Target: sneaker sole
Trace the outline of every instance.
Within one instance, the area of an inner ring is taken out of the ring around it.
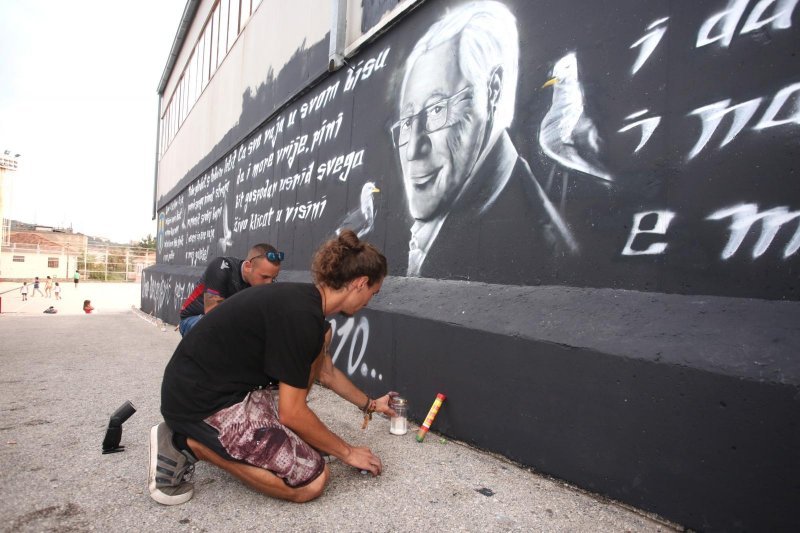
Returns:
[[[157,461],[158,429],[158,424],[150,429],[148,485],[150,495],[152,499],[161,504],[169,506],[182,504],[190,500],[193,495],[193,489],[186,493],[174,496],[166,494],[159,489],[156,484]]]

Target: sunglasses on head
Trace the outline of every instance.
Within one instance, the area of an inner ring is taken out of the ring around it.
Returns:
[[[269,261],[274,262],[280,262],[284,260],[285,254],[284,252],[267,252],[264,254]]]

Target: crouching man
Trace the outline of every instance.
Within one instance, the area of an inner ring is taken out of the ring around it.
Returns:
[[[290,283],[261,285],[229,297],[195,326],[192,334],[183,338],[164,371],[161,410],[165,421],[150,429],[149,491],[153,499],[168,506],[186,502],[193,496],[193,486],[188,480],[196,461],[203,460],[220,467],[256,491],[278,498],[302,503],[320,496],[330,476],[322,454],[329,454],[354,467],[379,475],[382,470],[381,460],[366,447],[352,446],[331,431],[308,406],[306,398],[315,379],[368,414],[374,411],[392,415],[388,394],[378,399],[371,399],[334,366],[328,350],[332,332],[324,316],[340,313],[351,315],[363,308],[380,289],[387,270],[386,258],[370,244],[361,242],[350,229],[319,247],[312,263],[314,284]]]

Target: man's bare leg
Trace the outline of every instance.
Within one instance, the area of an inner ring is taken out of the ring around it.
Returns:
[[[289,487],[284,481],[271,472],[267,470],[250,465],[225,459],[206,446],[191,438],[187,438],[187,444],[198,460],[207,461],[228,472],[254,490],[272,497],[299,503],[307,502],[319,497],[322,493],[330,475],[327,463],[321,475],[306,486],[295,488]]]

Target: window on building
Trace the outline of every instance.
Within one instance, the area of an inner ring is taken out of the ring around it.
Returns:
[[[240,0],[230,0],[229,5],[229,26],[228,33],[227,50],[231,49],[238,35],[239,29],[239,4]]]
[[[251,13],[251,0],[240,0],[241,11],[240,24],[240,28],[243,27],[247,20],[248,20]]]
[[[217,5],[214,10],[210,20],[210,24],[212,29],[211,36],[211,75],[216,69],[220,62],[218,55],[219,27],[219,5]]]
[[[48,268],[58,268],[59,264],[59,258],[57,257],[48,257]]]
[[[162,129],[159,154],[163,155],[185,119],[229,51],[252,14],[259,6],[262,0],[218,0],[207,19],[198,39],[195,43],[184,69],[161,119]]]
[[[14,255],[12,261],[15,262],[25,262],[25,258],[24,256],[20,256]]]
[[[220,34],[218,56],[218,63],[220,65],[228,50],[227,44],[228,38],[228,10],[229,0],[221,0],[219,4],[220,10]]]

